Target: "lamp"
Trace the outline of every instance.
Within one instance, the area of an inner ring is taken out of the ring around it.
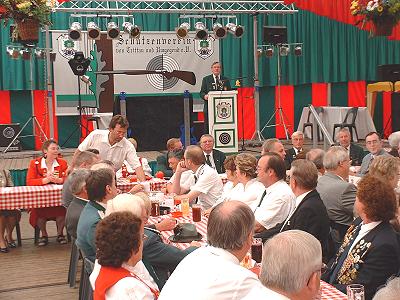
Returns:
[[[208,34],[207,29],[203,22],[196,22],[195,24],[195,28],[196,32],[195,39],[199,39],[203,40],[207,39]]]
[[[279,55],[282,56],[288,56],[288,55],[290,51],[289,45],[285,44],[282,44],[279,48]]]
[[[262,56],[263,52],[264,51],[260,48],[259,47],[256,51],[257,57],[260,58]]]
[[[31,52],[27,49],[24,49],[20,50],[20,53],[23,60],[30,60],[31,56]]]
[[[244,27],[237,25],[233,23],[228,23],[226,26],[227,30],[237,38],[239,38],[243,35],[244,31]]]
[[[99,40],[100,38],[100,29],[96,23],[92,21],[88,23],[87,28],[88,38],[92,40]]]
[[[68,35],[70,39],[75,41],[76,40],[80,40],[81,38],[82,25],[78,22],[73,22],[70,27],[69,32],[68,30]]]
[[[35,56],[39,59],[45,59],[45,57],[46,55],[44,50],[39,49],[35,49]]]
[[[294,55],[297,56],[301,56],[302,54],[302,49],[301,45],[297,45],[296,47],[295,45],[294,51]]]
[[[214,23],[213,26],[213,30],[215,38],[220,39],[224,38],[226,35],[227,31],[228,30],[219,23]]]
[[[274,52],[274,50],[273,46],[267,46],[265,52],[266,56],[269,57],[269,58],[273,56]]]
[[[84,57],[83,52],[78,51],[78,52],[75,53],[74,58],[70,59],[68,62],[74,74],[78,76],[84,76],[90,64],[90,59]],[[50,53],[51,56],[54,53]]]
[[[186,22],[183,23],[178,26],[180,27],[175,28],[176,34],[178,38],[183,39],[187,38],[190,28],[190,24]]]
[[[110,39],[115,39],[119,37],[120,33],[120,31],[118,25],[114,22],[109,22],[107,25],[107,38]]]

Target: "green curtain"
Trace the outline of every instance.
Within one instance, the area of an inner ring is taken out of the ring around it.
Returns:
[[[317,82],[343,82],[361,80],[376,80],[376,65],[383,64],[398,63],[400,59],[400,41],[390,41],[383,37],[370,38],[369,33],[358,29],[354,26],[337,22],[314,14],[309,12],[300,10],[297,14],[289,15],[258,15],[258,44],[262,44],[262,33],[264,25],[286,25],[288,29],[288,42],[303,42],[303,54],[300,58],[291,54],[281,59],[282,73],[282,84],[296,85]],[[224,73],[227,77],[234,78],[241,76],[247,77],[244,81],[244,86],[253,85],[253,17],[249,15],[238,15],[238,23],[245,27],[245,35],[240,39],[235,39],[231,35],[221,41],[220,55],[224,68]],[[2,27],[0,34],[1,47],[0,52],[0,66],[2,73],[0,84],[0,90],[27,90],[31,88],[29,77],[30,66],[28,61],[10,59],[7,55],[5,46],[10,44],[8,27]],[[135,22],[145,30],[173,30],[178,24],[178,14],[135,14]],[[259,60],[260,86],[273,86],[277,84],[277,61],[276,55],[270,59],[262,56]],[[44,88],[45,63],[34,58],[34,89]],[[81,21],[77,19],[69,18],[69,14],[61,13],[53,14],[53,24],[52,29],[67,29],[71,21]],[[43,48],[43,33],[38,45]]]

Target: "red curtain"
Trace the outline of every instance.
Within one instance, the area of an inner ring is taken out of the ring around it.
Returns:
[[[0,117],[0,124],[10,124],[11,122],[11,117],[10,98],[10,92],[8,91],[0,91],[0,105],[2,112],[1,110]]]
[[[360,16],[352,16],[350,12],[350,8],[352,0],[288,0],[284,0],[285,4],[294,3],[296,7],[300,9],[309,11],[321,16],[327,17],[337,21],[353,25],[360,20]],[[400,40],[400,25],[397,25],[394,29],[392,35],[387,38],[395,40]],[[366,30],[370,30],[372,24],[366,23],[363,29]],[[361,29],[361,23],[357,26]]]
[[[315,106],[327,106],[327,98],[328,84],[326,83],[312,83],[312,105]]]
[[[387,137],[392,133],[392,126],[391,117],[395,117],[397,116],[392,116],[392,110],[391,105],[392,107],[392,102],[391,98],[392,94],[391,92],[383,92],[383,120],[384,132],[384,136]]]
[[[349,81],[348,84],[348,106],[351,107],[365,107],[366,105],[366,82],[364,81],[359,81],[353,82],[355,81]]]
[[[292,132],[293,134],[294,126],[294,86],[290,85],[291,86],[281,86],[281,105],[283,113],[284,121],[289,131],[289,138]],[[276,129],[276,137],[279,138],[286,138],[286,137],[282,120],[280,120],[279,116],[279,112],[278,110],[275,116],[275,124],[277,124]],[[275,109],[279,109],[278,96],[278,86],[275,89]]]
[[[238,103],[237,109],[238,123],[238,138],[240,139],[244,136],[245,139],[251,139],[255,131],[255,119],[254,96],[254,87],[244,87],[238,89],[238,97],[237,95]],[[243,128],[243,123],[244,125],[244,131]]]

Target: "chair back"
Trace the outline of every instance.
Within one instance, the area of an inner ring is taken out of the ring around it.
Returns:
[[[358,107],[351,107],[347,112],[344,119],[343,123],[350,124],[355,124],[355,122],[357,115],[358,111]],[[349,120],[351,117],[351,122],[348,122],[348,118]]]
[[[316,111],[319,116],[323,111],[323,107],[314,107],[314,108]],[[306,123],[310,123],[311,112],[310,108],[309,110]]]

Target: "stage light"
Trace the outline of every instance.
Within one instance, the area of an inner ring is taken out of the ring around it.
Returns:
[[[263,52],[264,51],[260,48],[259,48],[256,50],[257,58],[260,58],[262,56]]]
[[[203,22],[198,22],[195,24],[196,36],[195,34],[195,39],[198,39],[203,40],[207,39],[208,35],[207,29]]]
[[[119,38],[120,32],[118,25],[114,22],[109,22],[107,25],[107,38],[110,39],[115,39]]]
[[[289,54],[290,50],[289,45],[285,44],[282,44],[279,49],[279,55],[282,56],[287,56]]]
[[[7,47],[6,50],[9,56],[13,59],[18,59],[20,55],[20,51],[18,49],[10,47]]]
[[[123,29],[125,33],[129,34],[130,38],[139,38],[140,36],[140,28],[136,25],[131,24],[133,23],[128,22],[124,22],[123,25]]]
[[[239,38],[243,35],[244,31],[244,27],[237,25],[233,23],[228,23],[226,26],[227,30],[237,38]]]
[[[214,35],[216,39],[221,39],[225,37],[228,30],[219,23],[214,23],[213,25],[213,29]]]
[[[267,46],[265,51],[265,55],[268,57],[272,57],[274,53],[274,49],[273,46]]]
[[[35,49],[35,54],[36,58],[41,59],[45,59],[46,55],[45,50],[39,49]]]
[[[302,47],[299,45],[295,47],[294,50],[294,55],[297,56],[301,56],[302,54]]]
[[[88,23],[87,27],[88,39],[95,40],[99,40],[100,38],[100,29],[95,22],[92,21]]]
[[[31,52],[27,49],[24,49],[20,50],[20,53],[23,60],[30,60],[31,56]]]
[[[84,57],[84,53],[79,51],[75,53],[74,58],[70,59],[68,62],[74,74],[78,76],[84,76],[90,64],[90,59]]]
[[[73,22],[70,27],[69,31],[68,32],[69,39],[73,40],[73,41],[77,40],[81,40],[81,36],[82,26],[79,22]]]
[[[183,39],[187,38],[187,37],[189,33],[190,28],[190,24],[186,22],[184,23],[182,23],[179,27],[175,28],[175,31],[178,38]]]

